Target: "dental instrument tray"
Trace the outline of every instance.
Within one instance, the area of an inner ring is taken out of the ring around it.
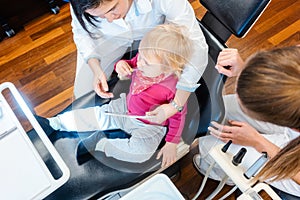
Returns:
[[[20,94],[12,83],[6,82],[0,85],[0,89],[1,93],[0,98],[0,158],[1,162],[0,167],[0,189],[1,187],[0,199],[42,199],[64,184],[69,179],[70,173],[68,168],[36,120]],[[24,114],[34,129],[35,129],[39,139],[39,145],[49,152],[49,154],[55,162],[57,174],[53,174],[32,142],[18,119],[14,110],[7,100],[8,98],[4,96],[4,91],[8,90],[13,97],[9,100],[14,100],[17,104],[18,109],[22,110]]]

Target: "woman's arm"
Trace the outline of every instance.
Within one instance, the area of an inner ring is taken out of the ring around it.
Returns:
[[[280,150],[280,148],[279,147],[268,140],[260,134],[259,133],[259,138],[257,143],[252,145],[254,146],[253,147],[259,152],[267,152],[268,156],[271,158],[273,158]]]
[[[180,78],[177,84],[177,89],[174,100],[179,107],[183,106],[187,101],[189,97],[191,92],[195,91],[199,85],[197,83],[205,70],[208,60],[208,47],[206,43],[205,38],[195,17],[195,14],[193,9],[189,2],[185,0],[163,0],[165,1],[158,0],[153,1],[153,5],[166,17],[165,21],[180,25],[186,26],[189,31],[189,38],[193,41],[194,45],[193,49],[193,53],[190,60],[186,65]],[[161,123],[178,112],[171,104],[164,104],[148,114],[151,115],[156,115],[152,122]]]
[[[175,114],[180,111],[178,110],[170,103],[168,104],[164,104],[158,107],[152,111],[145,113],[148,115],[157,116],[154,118],[150,118],[149,121],[152,121],[150,122],[160,124],[165,121],[169,118],[175,115]],[[174,99],[175,103],[179,106],[177,107],[183,107],[187,101],[191,93],[187,91],[177,89],[176,92]]]
[[[162,162],[162,167],[164,167],[168,166],[172,164],[176,161],[177,156],[177,152],[176,150],[177,145],[180,141],[184,126],[185,122],[185,118],[187,111],[187,107],[185,106],[181,112],[178,112],[174,115],[168,119],[168,131],[165,138],[166,142],[166,143],[159,152],[157,156],[157,160],[158,159],[162,156],[163,157]]]
[[[70,3],[70,11],[72,20],[71,23],[73,35],[73,39],[78,51],[78,53],[84,60],[87,63],[90,58],[96,58],[101,61],[101,57],[97,54],[95,50],[97,46],[94,38],[92,38],[86,30],[85,31],[75,15],[72,7]],[[97,40],[99,41],[98,44],[101,44],[101,41],[105,41],[98,33],[97,35]],[[90,30],[91,28],[91,24],[90,26],[87,22],[86,25]]]
[[[100,36],[100,31],[97,35],[97,44],[95,43],[96,39],[91,37],[87,31],[83,29],[82,25],[79,22],[77,18],[74,13],[74,12],[72,7],[70,3],[70,11],[72,19],[71,23],[73,35],[74,42],[76,45],[79,56],[82,56],[83,60],[88,64],[93,73],[93,86],[94,90],[100,97],[105,98],[112,98],[113,94],[108,92],[107,78],[101,66],[101,56],[98,50],[102,48],[100,44],[104,43],[105,39]],[[77,65],[81,65],[83,63],[77,63]],[[91,27],[90,26],[87,22],[87,27]]]
[[[208,129],[212,135],[221,140],[224,142],[228,142],[230,140],[235,144],[241,145],[244,146],[250,146],[254,148],[259,152],[267,152],[268,156],[272,158],[280,151],[280,148],[268,140],[261,134],[246,122],[242,122],[231,120],[229,120],[229,125],[222,125],[216,122],[211,122],[212,126],[211,125]]]
[[[92,58],[88,60],[88,63],[90,67],[94,74],[93,81],[94,90],[97,94],[98,95],[103,98],[111,98],[113,97],[113,93],[108,92],[109,88],[107,83],[107,79],[105,74],[102,69],[100,65],[100,61],[99,60],[95,58]]]

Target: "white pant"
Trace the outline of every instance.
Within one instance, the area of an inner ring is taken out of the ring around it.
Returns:
[[[276,145],[280,147],[284,147],[288,142],[295,138],[299,136],[299,133],[289,128],[275,125],[273,124],[255,120],[245,115],[240,108],[238,104],[237,99],[235,95],[227,95],[223,97],[225,106],[225,118],[228,120],[233,120],[242,121],[246,122],[252,126],[258,131],[263,134],[263,136]],[[210,165],[214,160],[208,153],[213,146],[220,144],[226,144],[213,136],[209,135],[204,137],[199,138],[199,142],[200,162],[201,173],[205,174],[206,171]],[[291,180],[286,180],[282,181],[273,182],[271,185],[285,192],[298,196],[300,196],[300,186]],[[244,147],[248,150],[241,164],[247,170],[258,158],[261,154],[257,152],[254,148],[250,147]],[[225,174],[223,170],[216,164],[214,168],[211,172],[209,177],[216,180],[221,180]],[[228,151],[235,155],[243,146],[231,144]],[[233,185],[232,181],[228,181],[228,184]]]
[[[121,117],[110,116],[105,114],[106,111],[120,113],[127,113],[126,98],[124,92],[119,99],[113,100],[108,104],[101,106],[92,107],[84,109],[79,109],[64,113],[49,119],[51,126],[62,131],[79,131],[77,132],[100,130],[108,130],[121,129],[132,136],[128,139],[109,139],[105,138],[100,140],[96,146],[96,150],[102,151],[109,157],[113,157],[120,160],[131,162],[143,162],[149,159],[154,154],[166,132],[166,127],[146,124],[136,119]]]

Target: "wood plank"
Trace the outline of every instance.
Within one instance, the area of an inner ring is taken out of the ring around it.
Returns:
[[[283,46],[292,46],[298,44],[300,44],[300,32],[298,32],[288,37],[286,40],[283,41],[278,45]]]
[[[18,78],[17,78],[15,73],[12,68],[5,69],[5,70],[1,68],[0,73],[0,77],[1,83],[6,82],[12,82],[17,88],[21,86],[23,85],[20,83]]]
[[[273,27],[280,23],[280,22],[285,20],[287,17],[292,16],[297,16],[297,14],[299,19],[300,15],[299,12],[300,6],[300,2],[298,1],[293,2],[295,3],[290,2],[288,3],[292,5],[288,7],[286,7],[270,16],[269,14],[268,17],[269,18],[262,20],[258,20],[261,22],[257,24],[254,29],[259,33],[263,33]],[[269,8],[266,12],[268,11],[268,10],[272,10],[273,6],[272,8],[272,2],[270,5],[270,9]],[[266,13],[262,14],[266,17]],[[295,9],[291,8],[293,7],[297,8]],[[287,2],[286,0],[285,2]]]
[[[300,18],[298,21],[292,24],[276,34],[269,38],[268,41],[270,41],[273,45],[277,45],[279,44],[290,37],[290,35],[292,35],[298,32],[299,34],[300,28],[299,30],[300,24]]]
[[[75,51],[76,51],[76,45],[74,43],[70,43],[70,44],[61,49],[60,49],[57,51],[51,54],[44,58],[45,61],[48,65],[54,62],[59,59],[60,59],[69,54]]]
[[[39,38],[48,32],[54,29],[59,28],[60,28],[66,32],[67,32],[65,28],[61,25],[68,24],[68,28],[71,21],[71,17],[69,16],[57,22],[53,22],[49,24],[43,28],[39,29],[35,29],[35,30],[28,33],[32,39],[33,40],[35,40]],[[67,30],[70,31],[71,31],[71,29]]]
[[[14,36],[13,39],[14,42],[13,43],[15,45],[12,45],[11,38],[7,39],[4,39],[2,42],[1,40],[0,51],[0,57],[5,56],[5,55],[15,51],[16,47],[19,47],[28,44],[32,42],[32,39],[28,36],[26,32],[20,32]]]
[[[0,58],[0,65],[2,65],[6,63],[10,60],[16,58],[29,51],[40,46],[41,45],[59,36],[64,34],[65,33],[60,27],[53,30],[46,34],[42,37],[26,45],[21,46],[15,50],[15,51],[1,57]]]
[[[60,12],[58,14],[54,15],[50,13],[40,17],[28,23],[24,26],[25,31],[29,33],[34,33],[46,28],[51,24],[61,23],[65,18],[70,18],[70,15],[69,4],[65,4],[60,8]]]
[[[61,87],[63,83],[62,79],[61,78],[56,76],[51,70],[49,73],[45,73],[44,75],[39,77],[23,86],[23,87],[19,88],[20,91],[27,95],[28,99],[30,96],[31,105],[34,107],[49,99],[51,97],[55,95],[52,95],[57,93],[62,92]]]
[[[62,107],[66,107],[71,104],[71,103],[73,100],[72,95],[73,97],[73,91],[74,87],[73,86],[69,88],[60,93],[53,97],[40,104],[34,108],[35,111],[37,115],[45,117],[49,117],[53,116],[62,111],[60,108]],[[60,102],[60,105],[58,106],[57,107],[57,102]],[[59,106],[59,110],[58,108]]]

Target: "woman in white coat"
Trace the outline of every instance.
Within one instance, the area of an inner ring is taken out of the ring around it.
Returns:
[[[286,148],[294,148],[292,156],[288,156],[283,149],[279,155],[278,152],[283,148],[292,140],[300,137],[300,46],[295,46],[259,52],[250,57],[244,64],[236,49],[225,49],[219,55],[216,67],[220,72],[228,76],[238,76],[236,87],[236,95],[228,95],[224,96],[225,109],[228,125],[223,125],[213,122],[209,128],[211,135],[199,138],[199,147],[200,155],[194,156],[194,163],[201,173],[205,173],[213,160],[208,153],[212,146],[222,143],[226,144],[230,139],[233,143],[228,150],[234,154],[243,146],[247,147],[247,152],[241,164],[247,169],[255,162],[262,152],[266,152],[271,159],[270,163],[278,163],[271,168],[267,170],[267,173],[261,174],[263,178],[272,178],[271,184],[283,199],[296,199],[300,197],[300,157],[299,150],[300,146],[295,144],[287,146]],[[221,180],[224,175],[224,171],[217,165],[210,174],[210,178],[217,180]],[[228,70],[223,66],[232,66]],[[227,184],[233,184],[230,180]]]

